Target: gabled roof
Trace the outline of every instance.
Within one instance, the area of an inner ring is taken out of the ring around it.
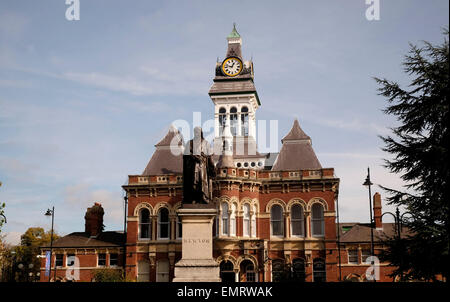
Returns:
[[[282,140],[283,145],[271,170],[276,171],[287,171],[315,169],[321,169],[322,167],[312,147],[310,137],[306,135],[300,127],[298,120],[295,120],[293,126],[290,131]]]
[[[183,144],[183,138],[180,132],[176,128],[171,127],[168,132],[162,140],[155,145],[156,149],[142,174],[143,176],[156,175],[171,174],[175,174],[182,173],[183,163],[182,148]]]
[[[340,243],[356,243],[371,242],[371,236],[370,225],[361,223],[341,223],[338,231],[340,232]],[[395,223],[382,223],[382,229],[378,229],[374,228],[373,231],[374,241],[378,242],[390,237],[396,236],[396,227]],[[403,228],[401,236],[404,237],[411,233],[404,228]],[[350,228],[349,230],[344,232],[345,228]]]

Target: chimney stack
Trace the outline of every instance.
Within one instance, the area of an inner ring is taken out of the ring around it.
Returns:
[[[383,228],[382,223],[382,212],[381,197],[380,193],[376,192],[373,197],[373,208],[375,224],[376,229],[381,229]]]
[[[85,232],[91,237],[95,237],[102,232],[104,227],[103,222],[104,210],[102,207],[100,203],[95,202],[93,206],[87,209],[87,211],[85,215]]]

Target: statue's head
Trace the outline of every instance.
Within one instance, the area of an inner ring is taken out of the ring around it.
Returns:
[[[203,139],[203,137],[202,128],[200,127],[195,127],[194,130],[194,139]]]

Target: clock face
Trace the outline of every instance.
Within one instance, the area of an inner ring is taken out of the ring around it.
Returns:
[[[243,65],[241,60],[237,58],[234,57],[228,58],[223,62],[222,67],[222,72],[228,76],[235,76],[239,74],[242,71]]]

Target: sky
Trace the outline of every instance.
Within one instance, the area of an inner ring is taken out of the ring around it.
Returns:
[[[207,93],[212,83],[217,58],[224,59],[227,46],[226,36],[232,31],[234,21],[243,41],[243,55],[246,60],[253,59],[256,85],[261,104],[255,116],[261,121],[278,120],[278,149],[281,139],[290,129],[295,118],[312,140],[313,147],[323,167],[332,167],[340,180],[339,205],[341,222],[369,222],[368,190],[362,186],[370,166],[374,192],[379,191],[385,197],[378,185],[401,189],[403,184],[399,175],[390,174],[383,166],[383,160],[391,156],[382,151],[383,144],[378,135],[388,135],[391,127],[398,125],[394,117],[385,115],[382,110],[388,103],[378,94],[374,77],[386,78],[407,86],[409,78],[404,74],[401,63],[411,43],[420,45],[424,39],[438,45],[443,42],[442,27],[448,27],[449,1],[380,0],[379,21],[366,19],[366,0],[330,1],[192,1],[152,1],[80,0],[80,20],[67,21],[65,0],[34,1],[30,0],[1,0],[0,5],[0,182],[0,201],[6,203],[7,222],[2,231],[9,243],[16,244],[28,227],[40,226],[49,229],[52,220],[43,215],[48,208],[55,207],[55,229],[61,235],[84,230],[84,212],[97,201],[105,208],[105,230],[123,230],[123,186],[129,175],[142,173],[154,150],[154,146],[164,135],[173,121],[181,119],[192,123],[194,112],[200,112],[204,121],[212,118],[214,107]],[[383,199],[383,211],[395,211]]]

